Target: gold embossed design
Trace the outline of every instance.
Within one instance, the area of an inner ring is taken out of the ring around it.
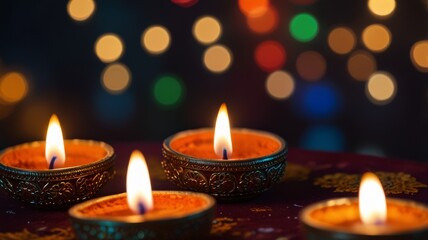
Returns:
[[[412,194],[417,193],[419,188],[425,188],[428,186],[425,184],[417,181],[415,177],[414,177],[409,174],[401,172],[374,172],[379,178],[386,194]],[[361,180],[361,175],[357,174],[336,173],[334,174],[328,174],[314,180],[314,185],[319,186],[323,188],[334,188],[334,192],[358,192],[359,185]]]
[[[39,170],[27,171],[23,169],[11,167],[0,163],[0,187],[9,195],[13,198],[35,207],[46,208],[64,208],[93,197],[115,174],[114,167],[114,162],[115,156],[113,148],[109,145],[105,143],[88,140],[71,140],[76,143],[81,142],[88,144],[100,144],[105,148],[107,153],[104,158],[91,164],[59,169],[49,170]],[[17,148],[26,146],[26,144],[15,146]]]

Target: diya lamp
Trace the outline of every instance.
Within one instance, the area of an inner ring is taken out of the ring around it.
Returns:
[[[162,166],[166,174],[167,178],[182,188],[194,191],[208,193],[219,200],[228,201],[236,201],[250,199],[266,191],[282,177],[286,166],[287,152],[286,142],[280,137],[269,132],[240,128],[230,128],[226,105],[222,104],[218,114],[215,129],[207,128],[183,131],[170,136],[164,141],[162,149]]]
[[[7,148],[0,153],[0,186],[6,193],[15,199],[19,200],[32,206],[44,208],[62,208],[93,197],[114,175],[114,160],[115,156],[113,148],[109,145],[103,142],[88,140],[63,140],[62,132],[57,116],[53,115],[50,120],[46,140],[22,144]]]
[[[180,191],[152,191],[147,167],[143,155],[138,151],[133,151],[128,167],[126,188],[127,192],[86,201],[70,208],[69,213],[72,225],[78,239],[194,239],[201,236],[208,235],[215,212],[215,199],[206,194]]]
[[[428,239],[428,207],[422,204],[407,200],[389,198],[385,198],[381,183],[374,173],[365,173],[362,178],[359,193],[359,198],[344,198],[327,200],[310,205],[302,210],[300,217],[306,239],[310,240],[314,239],[321,240],[331,239],[332,240],[357,240],[368,239],[372,240],[376,239],[383,240],[424,240]]]

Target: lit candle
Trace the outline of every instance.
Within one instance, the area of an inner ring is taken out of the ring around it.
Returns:
[[[128,192],[99,198],[87,201],[73,206],[69,211],[73,227],[79,239],[137,239],[141,238],[148,239],[191,239],[208,234],[215,212],[215,200],[208,195],[200,193],[185,192],[177,191],[151,191],[151,186],[148,169],[143,155],[138,151],[134,151],[131,156],[128,167],[126,187]],[[101,232],[97,231],[90,231],[93,229],[101,229]]]
[[[74,203],[88,199],[92,197],[111,179],[114,174],[114,151],[112,147],[106,143],[90,140],[64,140],[59,121],[56,115],[52,115],[48,128],[46,138],[46,142],[40,141],[22,144],[5,149],[0,154],[0,173],[4,178],[5,184],[1,184],[6,192],[14,198],[31,205],[39,207],[60,208],[69,206]]]
[[[363,175],[360,187],[358,199],[350,198],[333,199],[316,203],[304,208],[300,216],[307,239],[339,239],[343,240],[352,239],[417,239],[419,240],[428,239],[428,208],[422,204],[407,200],[403,200],[386,198],[379,180],[373,173],[367,173]]]
[[[274,183],[278,182],[285,170],[287,154],[287,145],[282,138],[272,133],[250,129],[230,128],[226,105],[222,103],[217,117],[215,129],[207,128],[183,131],[168,137],[164,142],[162,151],[163,155],[162,165],[168,178],[180,187],[190,190],[208,193],[220,200],[238,200],[252,198],[269,189]]]

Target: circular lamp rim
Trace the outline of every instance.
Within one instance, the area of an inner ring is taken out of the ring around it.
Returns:
[[[68,211],[70,217],[78,221],[93,223],[103,224],[107,223],[116,226],[126,225],[133,224],[152,224],[170,222],[188,218],[193,218],[204,214],[214,209],[216,205],[215,199],[211,196],[207,194],[195,192],[185,191],[176,191],[159,190],[155,191],[151,191],[155,194],[184,194],[187,196],[197,196],[202,198],[207,201],[207,205],[197,211],[192,212],[187,214],[180,215],[172,217],[166,217],[158,219],[153,219],[147,220],[144,215],[138,216],[107,217],[106,216],[100,217],[88,217],[78,211],[83,209],[93,204],[104,201],[110,199],[121,198],[128,195],[126,192],[113,195],[105,196],[89,200],[75,205],[71,207]]]
[[[361,233],[361,232],[344,229],[337,230],[339,229],[326,225],[320,224],[311,220],[309,216],[311,212],[317,209],[330,206],[339,205],[347,205],[353,203],[358,202],[358,198],[354,197],[350,198],[338,198],[330,199],[313,203],[307,206],[300,212],[299,217],[302,224],[322,232],[329,233],[334,233],[332,232],[340,233],[357,236],[375,236],[379,237],[386,236],[384,237],[405,235],[407,234],[428,231],[427,226],[423,226],[415,229],[399,231],[392,231],[389,233],[381,233],[377,234]],[[411,200],[394,198],[387,198],[387,202],[403,204],[409,204],[416,207],[428,209],[428,206]]]
[[[181,131],[174,134],[166,138],[163,143],[163,148],[166,150],[176,154],[181,157],[179,160],[188,162],[193,163],[219,166],[217,165],[225,164],[228,166],[238,166],[253,165],[255,160],[258,163],[264,163],[272,161],[272,159],[276,158],[280,155],[286,154],[288,150],[288,146],[286,142],[283,138],[276,134],[269,132],[261,130],[257,130],[245,128],[231,128],[231,132],[250,133],[254,133],[263,135],[272,139],[279,142],[279,148],[274,152],[267,155],[252,158],[242,159],[228,159],[228,160],[208,158],[199,158],[182,153],[177,151],[171,147],[171,142],[175,139],[180,137],[186,135],[208,131],[213,131],[215,128],[201,128],[195,129]]]
[[[18,174],[22,176],[35,176],[42,177],[44,176],[49,177],[53,175],[60,174],[64,175],[71,174],[75,174],[77,170],[77,172],[82,172],[94,169],[95,168],[99,168],[101,163],[102,164],[108,160],[112,160],[115,154],[114,150],[112,146],[102,141],[93,140],[75,139],[65,139],[64,143],[76,144],[80,142],[90,145],[94,145],[96,144],[102,147],[106,150],[106,154],[100,159],[90,163],[86,164],[69,167],[53,169],[39,170],[20,168],[9,166],[0,161],[0,169],[8,172]],[[0,151],[0,156],[10,151],[17,149],[30,147],[44,143],[46,141],[35,141],[21,144],[6,148]]]

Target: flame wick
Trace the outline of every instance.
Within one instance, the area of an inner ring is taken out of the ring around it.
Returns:
[[[223,160],[228,160],[227,149],[224,148],[223,151]]]
[[[57,156],[53,156],[51,160],[50,161],[49,169],[54,169],[54,165],[57,158]]]
[[[139,214],[143,214],[147,212],[147,209],[141,200],[140,202],[139,200],[138,205],[138,212]]]

